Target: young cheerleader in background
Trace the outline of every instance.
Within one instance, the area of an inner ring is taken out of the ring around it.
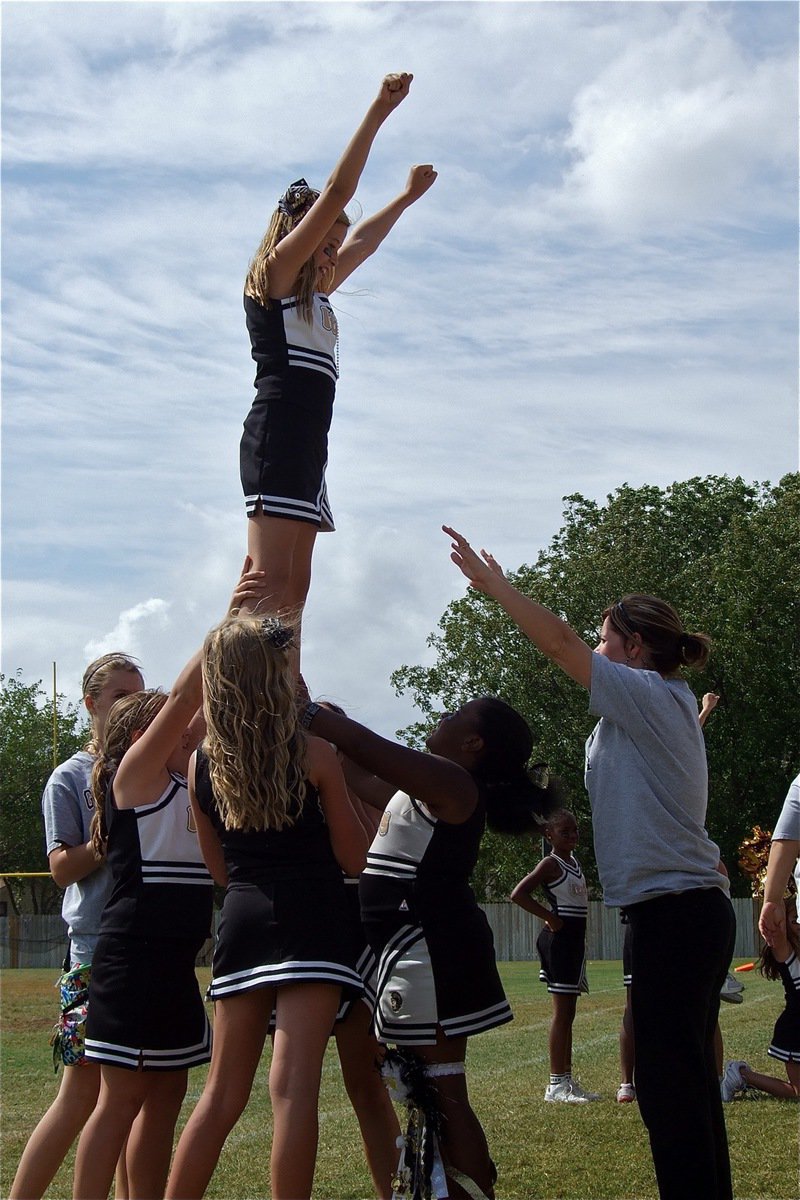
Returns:
[[[100,1066],[101,1084],[97,1107],[85,1126],[76,1155],[74,1194],[77,1200],[106,1198],[119,1151],[130,1133],[127,1155],[130,1200],[156,1200],[163,1195],[171,1154],[174,1128],[186,1088],[188,1067],[209,1061],[211,1033],[195,975],[195,958],[210,932],[213,891],[190,816],[185,771],[202,729],[195,718],[202,696],[199,653],[186,665],[169,694],[142,691],[118,701],[111,710],[93,771],[92,786],[96,813],[92,827],[92,845],[100,852],[105,846],[114,884],[103,915],[92,970],[86,1038],[86,1058]],[[232,607],[257,597],[259,577],[243,573],[233,594]]]
[[[216,1002],[213,1057],[204,1092],[179,1141],[166,1194],[183,1200],[204,1195],[227,1137],[246,1106],[274,1011],[274,1037],[269,1082],[274,1124],[271,1157],[271,1196],[278,1200],[307,1200],[312,1190],[318,1138],[318,1100],[323,1056],[344,990],[357,996],[364,989],[356,969],[357,945],[348,924],[343,873],[357,876],[365,861],[367,837],[351,805],[334,749],[319,738],[307,737],[298,724],[291,630],[273,618],[246,615],[230,618],[208,634],[203,651],[204,709],[208,733],[190,768],[190,795],[204,857],[217,883],[227,885],[215,951],[209,997]]]
[[[553,1000],[553,1013],[549,1036],[550,1078],[544,1097],[545,1101],[583,1103],[601,1098],[597,1093],[586,1092],[572,1076],[572,1034],[578,995],[589,990],[585,970],[585,948],[588,911],[588,893],[585,879],[574,852],[578,839],[578,825],[570,810],[559,809],[548,818],[544,831],[552,849],[533,871],[517,884],[510,896],[512,901],[544,922],[545,926],[536,941],[541,964],[539,979],[546,983]],[[534,899],[532,893],[541,887],[551,905],[548,909]]]
[[[774,933],[772,945],[765,945],[760,955],[760,971],[768,979],[783,982],[785,994],[785,1007],[775,1025],[772,1039],[767,1054],[783,1062],[786,1070],[787,1081],[755,1071],[743,1060],[728,1062],[722,1079],[721,1090],[723,1102],[730,1102],[750,1089],[756,1089],[783,1099],[800,1100],[800,929],[798,925],[796,896],[785,899],[785,928]]]
[[[85,1058],[83,1048],[84,1015],[94,950],[98,939],[101,915],[111,890],[112,878],[101,849],[97,853],[90,840],[94,803],[91,787],[91,774],[110,709],[117,699],[142,690],[144,684],[138,664],[125,654],[113,652],[96,659],[86,668],[82,683],[83,702],[90,716],[91,728],[88,745],[56,768],[45,788],[42,803],[49,867],[56,885],[65,889],[61,913],[68,927],[69,949],[60,986],[65,1010],[55,1037],[57,1058],[64,1066],[58,1095],[33,1132],[24,1151],[9,1194],[11,1200],[40,1200],[95,1106],[100,1085],[100,1068]],[[121,1159],[115,1189],[117,1200],[128,1196],[124,1165]]]
[[[343,209],[353,197],[378,129],[409,93],[412,74],[387,75],[376,97],[321,192],[300,179],[290,186],[280,200],[246,276],[244,303],[256,373],[256,397],[245,421],[240,450],[240,469],[248,520],[248,550],[255,568],[268,572],[270,611],[297,613],[302,609],[309,588],[313,547],[317,532],[334,529],[325,483],[328,435],[338,372],[338,327],[329,297],[378,247],[403,212],[430,188],[437,176],[430,165],[412,167],[405,189],[386,208],[359,223],[345,243],[350,221]]]

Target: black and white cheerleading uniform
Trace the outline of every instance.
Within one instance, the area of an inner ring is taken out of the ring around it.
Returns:
[[[469,886],[485,824],[485,808],[480,801],[466,823],[450,824],[439,820],[421,803],[399,791],[389,802],[367,857],[367,863],[359,884],[362,918],[367,937],[378,958],[377,994],[373,1025],[380,1041],[406,1045],[435,1044],[439,1026],[447,1037],[471,1036],[513,1019],[497,970],[491,929]]]
[[[785,1009],[780,1015],[775,1025],[771,1044],[768,1049],[769,1055],[784,1062],[800,1062],[800,962],[796,954],[792,953],[787,961],[778,965],[785,993]]]
[[[111,784],[106,801],[108,834],[107,859],[115,883],[103,915],[92,967],[85,1058],[128,1069],[175,1070],[210,1061],[211,1032],[195,974],[195,958],[210,933],[212,910],[212,881],[203,861],[191,815],[186,779],[172,773],[168,786],[156,802],[134,808],[116,809]]]
[[[556,880],[542,885],[553,913],[563,921],[563,927],[555,933],[545,926],[537,937],[537,950],[541,963],[539,979],[547,984],[548,993],[576,995],[589,991],[585,968],[585,948],[588,911],[588,895],[586,881],[577,859],[570,863],[551,852],[550,856],[559,865],[560,872]]]
[[[357,949],[347,915],[345,889],[341,869],[336,861],[316,788],[307,780],[304,803],[293,824],[280,830],[246,831],[225,829],[212,789],[208,760],[202,750],[196,751],[195,790],[198,803],[213,824],[222,844],[229,880],[223,904],[208,995],[212,1001],[255,989],[303,982],[330,983],[357,997],[364,989],[356,969]]]
[[[361,913],[359,897],[359,877],[344,876],[347,917],[350,934],[357,951],[356,970],[362,980],[364,991],[360,997],[355,997],[351,994],[344,997],[337,1015],[337,1022],[346,1018],[355,1003],[362,1002],[366,1004],[371,1014],[375,1011],[375,991],[377,972],[377,958],[374,951],[367,941],[361,920]]]
[[[240,444],[240,473],[248,517],[260,510],[267,515],[312,523],[324,532],[335,529],[325,482],[330,427],[338,370],[338,327],[335,314],[325,293],[313,294],[312,321],[306,321],[298,307],[297,298],[275,299],[267,307],[245,294],[244,303],[252,356],[257,365],[255,380],[256,396],[246,420]]]

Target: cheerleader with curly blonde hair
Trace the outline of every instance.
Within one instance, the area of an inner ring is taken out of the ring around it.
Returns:
[[[343,994],[359,995],[363,984],[356,970],[357,947],[348,926],[342,871],[355,876],[364,865],[368,839],[350,802],[336,754],[326,741],[307,735],[298,722],[293,663],[293,630],[276,618],[242,615],[224,621],[208,634],[203,651],[204,706],[208,735],[190,766],[190,797],[204,858],[215,880],[226,887],[209,992],[215,1003],[215,1038],[206,1088],[180,1139],[166,1195],[186,1200],[204,1195],[225,1141],[247,1104],[268,1031],[274,1019],[273,1052],[269,1078],[274,1124],[271,1157],[271,1195],[277,1200],[300,1200],[311,1195],[318,1137],[318,1098],[323,1055]]]

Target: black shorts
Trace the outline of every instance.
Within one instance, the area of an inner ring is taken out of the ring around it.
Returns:
[[[265,515],[311,523],[322,532],[335,530],[333,515],[329,504],[325,479],[328,453],[328,433],[332,417],[333,383],[317,372],[309,371],[304,375],[320,377],[303,387],[292,386],[291,381],[277,382],[268,394],[258,394],[246,419],[240,444],[240,474],[248,517],[261,511]]]
[[[769,1055],[785,1063],[790,1062],[800,1063],[800,1019],[797,1014],[786,1010],[779,1016],[775,1025],[771,1044],[768,1049]]]
[[[352,1009],[354,1004],[361,1002],[365,1003],[370,1013],[374,1013],[376,996],[375,992],[377,981],[377,958],[366,939],[361,920],[357,878],[345,878],[345,899],[354,943],[357,949],[356,969],[364,985],[364,992],[359,998],[349,992],[343,999],[337,1014],[337,1022],[345,1019]]]
[[[562,929],[555,933],[546,927],[542,929],[537,940],[537,950],[541,964],[539,979],[546,984],[549,993],[576,995],[589,991],[585,968],[586,921],[565,919]]]
[[[296,880],[275,880],[261,884],[239,883],[229,885],[224,900],[213,961],[212,980],[207,996],[213,1000],[258,988],[303,982],[330,983],[357,997],[365,990],[357,970],[357,942],[347,916],[342,880],[311,879],[300,882]]]
[[[429,904],[425,913],[403,924],[404,913],[390,911],[393,905],[386,900],[395,892],[401,899],[405,894],[406,882],[361,875],[362,918],[367,936],[378,961],[373,1029],[379,1041],[407,1046],[436,1044],[439,1029],[447,1038],[469,1037],[497,1027],[514,1019],[496,967],[493,936],[488,921],[465,884],[463,903],[454,891],[449,897],[440,896],[438,907]],[[367,911],[382,895],[384,906]]]
[[[149,939],[101,933],[93,958],[89,992],[90,1001],[86,1027],[85,1059],[133,1070],[176,1070],[209,1062],[211,1057],[211,1031],[195,973],[195,960],[203,942],[174,939]]]

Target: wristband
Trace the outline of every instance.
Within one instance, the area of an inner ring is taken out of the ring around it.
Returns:
[[[300,725],[305,729],[309,729],[314,718],[320,709],[320,705],[311,701],[305,708],[299,719]]]

